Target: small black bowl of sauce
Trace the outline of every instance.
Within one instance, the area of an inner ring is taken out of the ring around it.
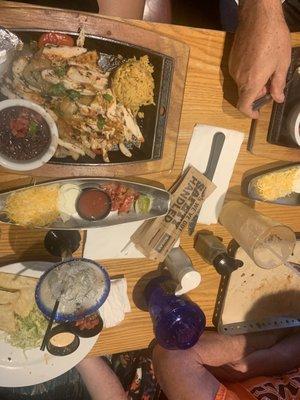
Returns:
[[[65,356],[70,354],[74,352],[79,346],[80,342],[79,338],[75,333],[68,330],[66,328],[64,325],[58,325],[52,329],[49,335],[47,346],[48,352],[56,356]]]
[[[15,170],[29,170],[37,168],[44,164],[54,155],[57,146],[58,134],[56,124],[47,112],[41,107],[25,100],[15,99],[17,100],[6,100],[0,103],[0,164],[7,168]]]
[[[98,312],[88,316],[83,319],[77,321],[70,324],[70,331],[76,334],[80,337],[89,338],[97,335],[102,331],[103,327],[103,321]]]
[[[110,213],[112,205],[110,196],[105,192],[97,188],[88,188],[84,189],[78,197],[76,204],[76,209],[80,217],[86,220],[92,221],[96,221],[104,218]]]

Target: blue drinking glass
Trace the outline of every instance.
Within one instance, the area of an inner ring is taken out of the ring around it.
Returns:
[[[163,347],[170,350],[180,349],[182,350],[190,348],[196,344],[199,338],[205,329],[206,321],[205,315],[198,305],[194,303],[190,300],[183,296],[177,297],[172,290],[172,284],[169,277],[161,276],[150,281],[145,290],[145,295],[154,327],[155,336],[159,344]]]

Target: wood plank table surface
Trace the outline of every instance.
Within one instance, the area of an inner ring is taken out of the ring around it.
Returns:
[[[227,199],[240,199],[240,180],[248,170],[271,163],[271,159],[255,156],[247,151],[247,139],[251,121],[240,114],[224,97],[223,90],[229,97],[234,98],[235,88],[226,71],[226,54],[228,54],[228,41],[223,32],[137,21],[125,21],[128,23],[161,33],[186,43],[190,48],[190,53],[178,142],[175,165],[171,172],[148,175],[144,178],[163,183],[168,189],[180,174],[193,129],[196,123],[208,124],[243,131],[246,135],[231,181]],[[139,280],[148,273],[157,269],[157,263],[146,260],[130,260],[101,260],[102,265],[106,266],[111,276],[124,275],[127,279],[132,311],[119,326],[103,331],[91,354],[96,355],[120,352],[147,347],[153,338],[152,324],[148,313],[139,309],[135,304],[132,297],[133,290]],[[45,232],[41,231],[8,226],[1,224],[0,265],[25,260],[46,260],[51,259],[42,246]],[[181,247],[187,252],[196,268],[202,273],[202,284],[190,294],[191,299],[201,306],[207,316],[208,326],[212,326],[212,318],[219,282],[219,277],[212,267],[203,262],[193,248],[193,239],[184,232],[181,238]],[[255,208],[269,216],[289,226],[296,231],[300,231],[300,208],[259,203],[255,204]],[[32,182],[33,178],[2,172],[0,172],[0,191]],[[208,228],[219,236],[223,237],[226,244],[231,237],[221,225],[213,225]],[[300,45],[300,34],[292,34],[293,45]],[[0,6],[7,6],[8,2],[2,2]],[[198,229],[207,228],[198,224]],[[81,254],[82,246],[77,253]],[[12,4],[20,8],[20,4]]]

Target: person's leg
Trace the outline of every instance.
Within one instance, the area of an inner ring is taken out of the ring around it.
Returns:
[[[85,357],[76,367],[76,368],[85,384],[92,399],[95,400],[126,400],[126,395],[118,378],[104,360],[100,357]]]
[[[284,338],[280,341],[269,348],[256,351],[237,361],[230,365],[224,366],[215,371],[216,375],[220,378],[223,371],[225,377],[227,376],[230,381],[234,380],[236,382],[259,376],[272,376],[284,374],[296,368],[300,368],[300,333],[298,332]],[[236,371],[235,372],[233,377],[232,370]]]
[[[153,353],[153,360],[154,372],[160,386],[168,400],[214,400],[220,388],[221,384],[203,365],[202,361],[193,349],[178,351],[174,350],[170,351],[166,350],[159,346],[156,346]]]
[[[201,399],[214,399],[220,387],[220,383],[216,377],[228,380],[236,374],[239,378],[241,374],[239,361],[250,354],[263,349],[270,348],[287,335],[287,331],[278,331],[245,335],[229,336],[220,335],[215,332],[205,332],[201,337],[196,345],[192,349],[181,351],[169,351],[157,346],[154,351],[153,356],[154,370],[159,383],[169,400],[187,400],[197,398],[201,392]]]

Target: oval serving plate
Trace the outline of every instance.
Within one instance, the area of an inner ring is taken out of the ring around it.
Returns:
[[[13,346],[4,340],[5,337],[1,330],[0,341],[0,387],[21,387],[34,385],[45,382],[63,374],[78,364],[92,349],[98,339],[99,335],[87,338],[80,338],[80,344],[76,351],[64,357],[59,356],[55,356],[47,352],[41,352],[39,347],[26,350]],[[39,278],[53,264],[48,262],[31,261],[7,265],[1,268],[1,272],[35,278]]]
[[[282,172],[291,168],[296,167],[300,168],[300,162],[291,164],[269,168],[270,169],[261,170],[246,177],[242,182],[241,186],[242,190],[242,194],[253,200],[260,201],[277,204],[295,206],[300,206],[300,193],[293,192],[285,197],[280,197],[276,199],[271,201],[263,199],[257,192],[256,187],[257,180],[269,174],[278,172]]]
[[[71,215],[69,220],[65,222],[60,218],[51,224],[44,226],[29,226],[33,228],[50,229],[77,230],[80,229],[92,229],[131,222],[146,220],[167,214],[170,202],[170,193],[163,189],[158,188],[154,186],[142,184],[124,180],[109,178],[74,178],[72,179],[67,179],[51,181],[35,185],[34,187],[40,187],[56,184],[60,186],[67,184],[71,184],[78,185],[81,190],[89,188],[100,188],[104,185],[113,184],[120,185],[132,189],[140,195],[144,195],[149,196],[152,200],[151,208],[146,212],[137,213],[132,205],[130,212],[125,212],[111,211],[106,218],[99,220],[92,221],[81,218],[77,212]],[[19,189],[6,192],[0,194],[0,222],[9,224],[18,225],[10,221],[4,211],[7,198],[13,193],[19,192],[33,187],[34,186],[27,186]]]

